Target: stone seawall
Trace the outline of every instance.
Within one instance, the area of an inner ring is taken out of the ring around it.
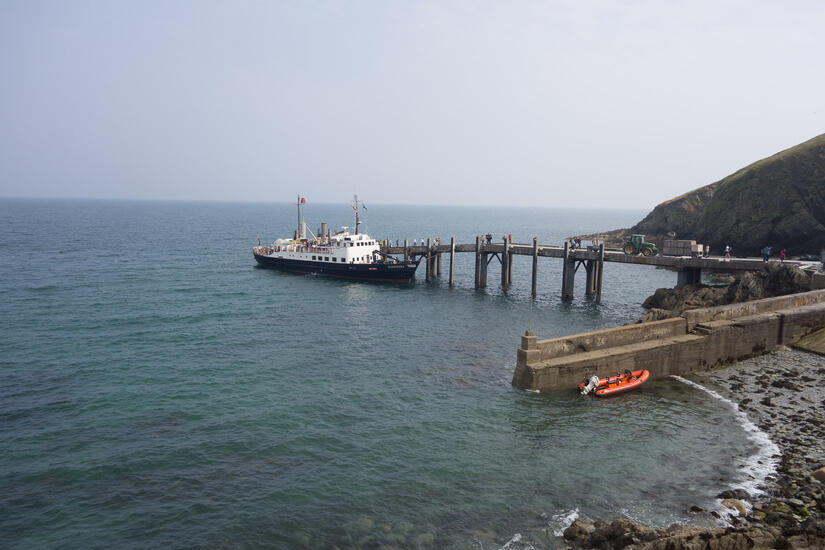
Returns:
[[[547,340],[538,340],[530,330],[522,338],[512,383],[518,387],[543,391],[575,387],[584,377],[595,374],[604,377],[626,369],[633,370],[648,369],[653,379],[700,370],[704,370],[771,351],[778,346],[788,344],[805,335],[825,327],[825,289],[809,292],[711,308],[686,311],[680,318],[631,325]]]

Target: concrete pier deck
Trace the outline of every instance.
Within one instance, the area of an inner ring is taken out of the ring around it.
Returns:
[[[514,257],[519,256],[529,256],[532,260],[532,296],[536,295],[539,258],[557,258],[563,261],[562,273],[561,296],[564,301],[573,298],[576,273],[581,266],[586,273],[585,294],[595,298],[596,304],[601,302],[604,263],[609,262],[650,266],[674,270],[677,274],[676,286],[701,283],[703,272],[736,272],[761,270],[766,263],[760,258],[741,258],[703,257],[626,254],[622,250],[605,249],[603,245],[580,248],[571,248],[569,243],[559,246],[540,245],[536,237],[530,244],[514,243],[508,238],[504,238],[500,244],[483,240],[479,234],[473,244],[460,244],[452,237],[449,244],[442,244],[439,239],[427,239],[426,243],[410,246],[407,240],[403,246],[388,246],[389,239],[382,245],[381,252],[386,255],[402,255],[406,259],[413,257],[426,258],[425,277],[428,282],[441,274],[441,259],[443,254],[449,254],[449,284],[454,285],[454,262],[456,253],[471,253],[475,255],[474,282],[476,288],[486,288],[488,280],[488,267],[493,258],[499,262],[501,269],[501,286],[506,289],[512,284]],[[787,260],[786,264],[803,266],[812,263]]]

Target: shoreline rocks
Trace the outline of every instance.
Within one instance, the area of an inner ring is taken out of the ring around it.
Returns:
[[[651,529],[624,518],[609,522],[576,520],[563,534],[571,548],[598,548],[608,550],[735,550],[755,548],[825,549],[825,360],[811,353],[787,350],[774,353],[782,354],[781,368],[764,356],[735,364],[719,370],[694,374],[689,377],[736,402],[741,410],[779,446],[781,453],[775,477],[769,483],[765,495],[753,496],[743,489],[729,489],[718,494],[724,505],[732,510],[729,527],[709,528],[675,525],[665,529]],[[693,507],[694,513],[705,513],[698,507]]]
[[[761,271],[748,272],[744,273],[728,286],[710,286],[702,284],[687,285],[673,288],[659,288],[641,304],[648,312],[641,317],[639,322],[646,322],[676,317],[682,314],[685,310],[718,306],[777,296],[786,295],[810,290],[810,277],[797,266],[768,261]]]

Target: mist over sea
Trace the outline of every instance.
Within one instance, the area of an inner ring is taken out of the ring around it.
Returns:
[[[1,199],[0,216],[0,548],[120,548],[224,546],[290,548],[500,548],[517,533],[542,548],[560,544],[554,535],[574,516],[608,520],[623,516],[655,526],[695,521],[686,510],[692,505],[713,508],[715,494],[748,478],[741,466],[759,451],[729,407],[707,393],[676,380],[650,382],[637,391],[602,401],[572,391],[533,394],[510,386],[520,335],[531,326],[540,339],[634,322],[643,312],[640,303],[658,287],[675,285],[676,273],[647,267],[606,263],[601,306],[584,297],[584,273],[579,273],[574,301],[560,302],[561,261],[540,258],[538,298],[530,300],[530,257],[516,257],[512,288],[501,291],[496,260],[491,263],[487,289],[473,289],[473,254],[457,255],[456,286],[447,286],[448,257],[443,258],[442,279],[426,284],[421,265],[413,285],[379,285],[281,273],[257,267],[250,251],[260,234],[264,242],[292,235],[297,215],[291,204]],[[645,211],[390,206],[367,203],[362,230],[379,239],[455,238],[473,243],[475,234],[512,235],[514,242],[560,244],[565,237],[632,225]],[[351,207],[309,201],[305,213],[310,228],[353,226]]]

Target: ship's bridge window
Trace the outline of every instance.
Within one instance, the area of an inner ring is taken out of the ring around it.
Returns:
[[[316,256],[312,256],[312,260],[316,260]]]
[[[324,257],[324,261],[329,261],[329,257]]]

